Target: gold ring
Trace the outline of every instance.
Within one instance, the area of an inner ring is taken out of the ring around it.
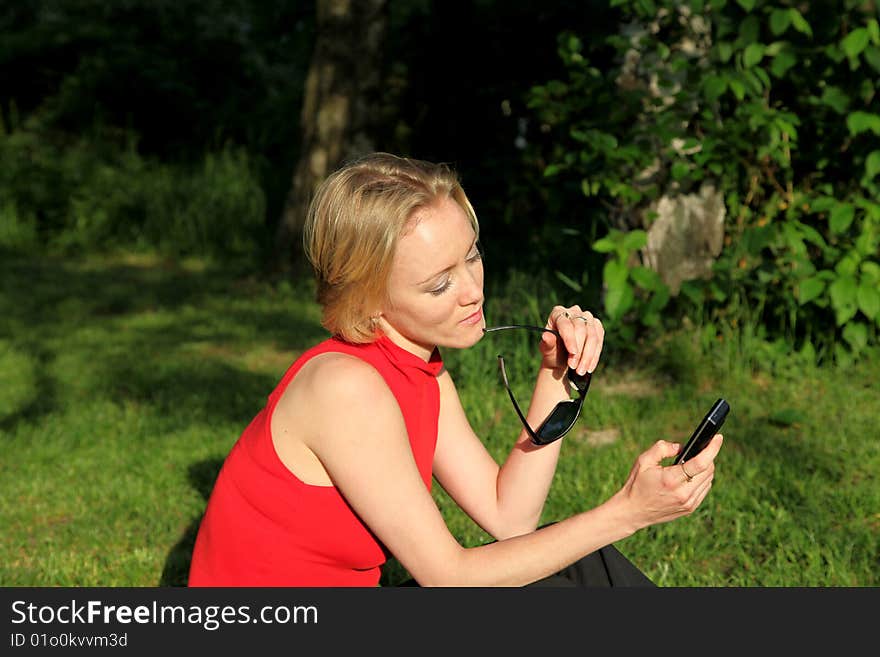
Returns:
[[[684,466],[684,462],[680,464],[682,470],[686,477],[688,483],[692,481],[694,477],[688,473]]]

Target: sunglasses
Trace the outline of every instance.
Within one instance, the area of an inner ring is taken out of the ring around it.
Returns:
[[[534,444],[539,445],[545,445],[553,442],[561,438],[570,431],[580,414],[591,380],[591,373],[582,375],[572,368],[568,368],[567,377],[569,384],[578,394],[578,398],[559,402],[553,410],[536,430],[529,425],[517,402],[509,384],[503,357],[499,353],[498,360],[503,382],[516,412],[521,422]],[[516,324],[484,328],[482,332],[487,333],[513,329],[521,329],[552,333],[561,339],[560,334],[555,330],[536,326]]]

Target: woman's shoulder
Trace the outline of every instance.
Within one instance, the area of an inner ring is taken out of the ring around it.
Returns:
[[[322,405],[326,403],[336,406],[351,405],[364,398],[372,399],[379,403],[385,397],[393,399],[389,387],[380,373],[372,364],[354,354],[340,351],[326,351],[311,357],[301,368],[282,396],[280,403],[284,404],[286,397],[288,401],[297,395],[310,403]]]
[[[325,458],[332,454],[339,456],[352,439],[360,439],[365,435],[376,435],[388,440],[407,435],[401,410],[394,395],[382,375],[369,363],[349,353],[327,352],[316,356],[306,363],[281,396],[273,414],[272,429],[274,436],[295,435],[300,443]]]

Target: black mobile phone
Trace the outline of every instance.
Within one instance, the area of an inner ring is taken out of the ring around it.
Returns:
[[[684,447],[674,459],[673,465],[688,461],[704,449],[723,424],[730,409],[728,402],[720,397],[714,404],[697,427]]]

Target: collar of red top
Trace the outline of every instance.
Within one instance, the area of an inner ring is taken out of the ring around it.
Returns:
[[[443,364],[439,350],[435,347],[428,361],[425,360],[393,342],[388,336],[383,335],[378,337],[375,343],[389,358],[392,361],[399,365],[415,368],[425,372],[432,376],[437,376],[442,368]]]

